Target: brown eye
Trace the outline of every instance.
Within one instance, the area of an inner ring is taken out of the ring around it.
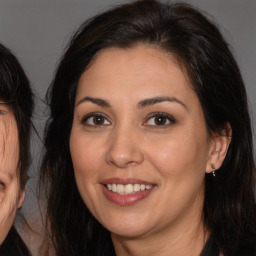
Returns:
[[[96,125],[103,125],[105,120],[105,118],[101,116],[94,116],[93,119],[93,123]]]
[[[111,124],[107,119],[106,117],[100,114],[92,114],[88,116],[87,116],[82,120],[82,124],[86,126],[95,126],[93,127],[102,126],[107,126]]]
[[[158,127],[164,127],[175,123],[175,119],[171,116],[167,114],[163,113],[158,113],[156,114],[155,114],[148,119],[147,120],[145,124],[147,126]]]
[[[166,117],[155,117],[154,121],[156,125],[165,125],[167,122],[168,121]]]

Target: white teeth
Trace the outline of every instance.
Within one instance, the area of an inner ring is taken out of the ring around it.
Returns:
[[[134,184],[134,191],[136,192],[140,191],[141,187],[140,184]]]
[[[117,188],[116,184],[112,184],[112,188],[110,189],[114,192],[117,192]]]
[[[138,184],[129,184],[125,185],[121,184],[107,184],[107,189],[111,191],[118,194],[130,194],[135,193],[141,191],[148,190],[152,188],[152,185]]]
[[[134,186],[131,184],[126,185],[124,186],[124,190],[125,194],[129,194],[134,192]]]
[[[123,194],[125,190],[124,185],[120,184],[118,184],[116,185],[117,191],[115,191],[119,194]]]

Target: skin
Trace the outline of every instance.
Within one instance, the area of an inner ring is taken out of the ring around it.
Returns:
[[[17,210],[22,204],[24,200],[25,195],[25,191],[20,191],[20,187],[18,173],[19,149],[18,131],[16,123],[15,118],[10,108],[3,104],[1,104],[0,107],[0,171],[0,231],[0,245],[4,241],[10,229],[13,224],[16,214]]]
[[[84,202],[96,219],[111,232],[113,242],[117,255],[199,255],[209,235],[204,225],[202,218],[204,195],[204,173],[212,171],[212,163],[218,169],[221,165],[227,151],[229,140],[226,136],[208,135],[202,109],[199,101],[186,75],[171,55],[147,45],[140,45],[129,49],[112,48],[102,51],[95,59],[92,64],[82,75],[79,80],[74,111],[74,116],[70,139],[70,148],[77,185]],[[153,189],[147,197],[131,205],[118,205],[107,199],[103,192],[102,181],[113,177],[122,179],[133,178],[142,180],[154,185]],[[145,105],[140,102],[160,96],[161,102],[151,102]],[[104,105],[101,101],[89,100],[85,97],[96,98],[106,101],[109,106]],[[99,122],[89,115],[96,112],[101,117]],[[160,113],[161,123],[155,113]]]

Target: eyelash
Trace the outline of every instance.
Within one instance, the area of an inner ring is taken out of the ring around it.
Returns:
[[[146,121],[142,123],[145,127],[146,126],[157,128],[163,128],[176,123],[176,121],[174,117],[168,114],[161,112],[155,112],[157,113],[152,113],[148,116],[146,117]],[[101,113],[90,113],[82,118],[81,123],[82,125],[90,127],[99,128],[99,127],[111,125],[111,122],[107,120],[109,118]],[[154,124],[150,124],[148,123],[151,119],[155,119],[157,118],[162,119],[160,120],[157,120],[161,122],[161,120],[163,121],[163,124],[156,124],[156,119],[154,122]],[[101,121],[97,124],[95,124],[96,118],[99,118],[98,121]],[[107,122],[107,124],[104,123]]]
[[[176,123],[176,121],[174,117],[166,113],[160,112],[155,112],[157,113],[153,113],[149,115],[144,123],[145,126],[150,126],[155,128],[159,128],[159,127],[163,128]],[[156,118],[160,118],[164,120],[165,121],[164,124],[159,124],[157,125],[156,123],[152,125],[153,124],[145,124],[151,119],[155,119],[156,122]],[[166,122],[170,122],[168,123],[166,125]]]
[[[95,118],[101,118],[105,120],[103,120],[104,122],[109,118],[107,117],[101,113],[91,113],[87,115],[82,118],[81,123],[82,124],[85,126],[93,127],[98,128],[98,127],[107,126],[111,124],[108,120],[108,124],[97,124],[99,125],[95,124],[89,124],[88,121],[88,119],[89,121],[91,117],[92,119],[92,122],[96,120],[93,120]]]

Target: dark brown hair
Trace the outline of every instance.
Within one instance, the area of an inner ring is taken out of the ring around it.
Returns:
[[[48,202],[47,215],[51,229],[52,241],[58,256],[103,255],[114,255],[109,232],[102,227],[93,217],[80,197],[75,180],[69,148],[69,140],[73,117],[74,104],[78,80],[98,52],[111,47],[129,48],[139,44],[145,44],[152,45],[170,53],[175,56],[190,78],[193,87],[200,101],[209,133],[214,132],[220,132],[226,129],[228,122],[232,129],[232,140],[226,157],[221,168],[214,177],[206,175],[205,186],[204,221],[211,233],[215,244],[226,255],[240,255],[239,250],[250,244],[255,237],[256,230],[254,200],[254,167],[251,126],[248,111],[245,87],[238,67],[232,55],[228,46],[216,25],[198,10],[187,4],[181,3],[174,3],[166,4],[151,0],[144,0],[122,5],[105,12],[87,21],[80,27],[71,40],[58,66],[55,77],[48,91],[48,100],[51,111],[51,116],[46,127],[45,146],[46,151],[43,160],[41,174],[42,181],[48,186],[47,195]]]

